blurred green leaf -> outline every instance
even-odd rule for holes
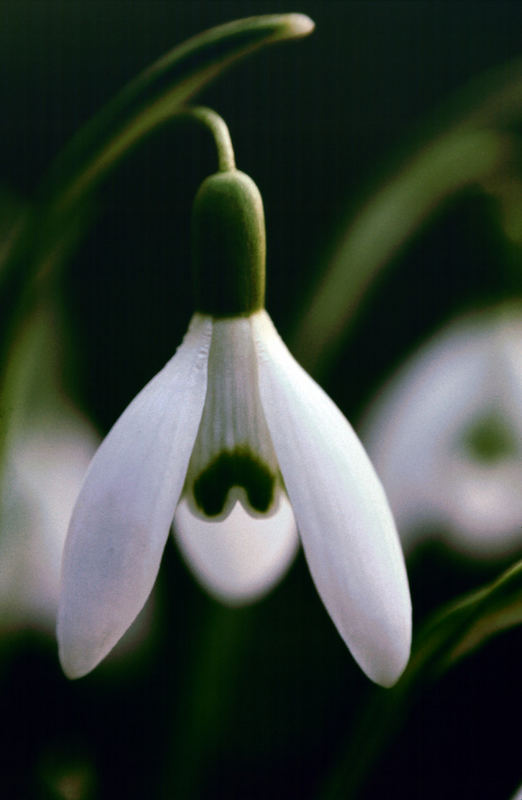
[[[76,135],[54,165],[44,186],[44,194],[53,195],[56,208],[68,207],[94,188],[110,167],[133,145],[153,129],[164,122],[193,95],[235,62],[265,45],[306,35],[313,30],[314,24],[308,17],[298,14],[254,16],[217,27],[196,36],[170,51],[138,76],[83,128]]]
[[[491,636],[522,623],[522,561],[519,561],[492,583],[447,606],[422,628],[416,639],[409,664],[398,683],[390,690],[375,689],[354,728],[321,794],[321,798],[355,798],[385,747],[400,726],[423,685],[438,678],[460,659],[488,641]]]
[[[69,342],[58,297],[52,286],[35,286],[26,290],[19,302],[11,312],[10,324],[6,332],[6,340],[3,344],[5,353],[0,383],[0,480],[2,473],[2,461],[9,436],[54,408],[54,417],[62,415],[65,393],[62,383],[65,370],[67,346]],[[52,247],[43,256],[39,266],[50,274],[59,270],[80,238],[90,217],[86,210],[84,215],[61,231],[61,238],[56,237]]]
[[[68,339],[64,325],[64,321],[57,304],[47,298],[33,308],[32,312],[26,315],[18,328],[16,337],[3,373],[3,395],[2,422],[8,421],[8,425],[2,425],[2,431],[7,427],[10,433],[17,430],[23,430],[40,418],[54,415],[58,417],[63,413],[66,402],[66,395],[63,384],[64,365]]]
[[[447,608],[429,624],[420,637],[405,677],[412,671],[413,677],[418,670],[428,671],[434,675],[447,669],[459,659],[484,643],[494,634],[522,623],[522,560],[504,573],[493,583],[478,591],[474,592]]]
[[[420,143],[413,156],[406,160],[395,174],[388,175],[376,192],[367,200],[353,220],[347,222],[312,294],[292,339],[292,350],[305,367],[316,374],[319,368],[325,370],[353,322],[364,295],[384,267],[388,265],[408,240],[445,200],[467,187],[482,185],[511,163],[518,149],[516,139],[508,128],[522,115],[522,62],[514,62],[497,74],[484,76],[458,96],[458,101],[453,104],[451,121],[440,135]]]
[[[58,157],[40,188],[34,210],[18,233],[17,246],[1,266],[0,277],[4,279],[8,271],[18,267],[26,274],[34,274],[63,236],[63,228],[72,221],[81,226],[81,218],[94,190],[107,173],[135,144],[160,125],[170,119],[193,95],[235,62],[262,46],[275,42],[304,36],[313,30],[313,21],[300,13],[246,18],[217,27],[194,37],[170,51],[131,82],[88,123],[78,131],[70,143]]]
[[[0,188],[0,275],[4,264],[9,258],[18,236],[24,225],[27,212],[23,202],[11,193],[6,188]]]

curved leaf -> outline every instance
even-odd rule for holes
[[[452,105],[455,118],[440,135],[421,143],[415,154],[404,162],[395,174],[388,175],[378,190],[365,202],[360,211],[348,224],[336,243],[333,253],[310,297],[292,340],[292,350],[300,362],[316,375],[319,365],[324,371],[353,321],[362,299],[372,283],[412,235],[448,197],[471,185],[480,184],[511,160],[517,147],[507,128],[522,115],[522,60],[510,64],[496,74],[484,76],[458,95]]]
[[[398,683],[391,689],[374,691],[353,729],[354,733],[344,744],[327,783],[320,794],[320,798],[356,798],[366,777],[374,767],[382,751],[400,726],[423,683],[437,679],[461,658],[488,641],[492,635],[522,623],[522,562],[521,560],[490,584],[447,606],[422,628],[415,640],[410,663]]]
[[[424,629],[415,649],[415,654],[408,669],[414,678],[417,671],[429,671],[432,675],[440,674],[462,657],[483,644],[493,635],[516,625],[522,623],[522,560],[504,573],[494,582],[456,602],[445,609]]]
[[[56,241],[62,238],[64,225],[72,221],[80,227],[83,211],[93,192],[107,173],[128,150],[153,130],[176,114],[186,101],[236,61],[267,44],[304,36],[313,31],[314,23],[307,17],[300,14],[258,16],[239,20],[219,26],[194,37],[170,51],[132,81],[89,122],[79,130],[52,166],[38,193],[35,210],[18,231],[16,246],[11,249],[10,258],[4,260],[0,274],[3,280],[16,264],[23,266],[24,275],[34,273],[53,249]]]
[[[66,206],[95,186],[109,168],[133,144],[172,115],[175,110],[232,64],[262,46],[287,39],[297,38],[309,34],[315,25],[308,17],[300,14],[255,16],[219,26],[194,37],[170,51],[129,83],[111,102],[77,133],[55,164],[44,186],[45,194],[57,187],[55,201],[58,206]]]

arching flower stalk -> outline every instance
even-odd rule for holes
[[[357,437],[339,409],[293,359],[264,309],[265,279],[265,234],[262,201],[256,185],[227,158],[220,171],[201,185],[194,204],[193,243],[196,284],[196,313],[176,354],[131,403],[105,439],[92,462],[72,517],[63,560],[63,585],[58,622],[60,657],[65,673],[73,678],[86,674],[110,651],[145,603],[153,585],[171,525],[180,548],[201,582],[216,596],[229,602],[244,602],[265,593],[288,567],[300,539],[318,592],[351,653],[371,679],[386,686],[395,682],[408,661],[411,633],[411,604],[402,552],[382,487]]]

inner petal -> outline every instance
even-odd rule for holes
[[[257,363],[249,318],[238,317],[214,321],[208,365],[207,393],[202,417],[188,470],[184,494],[199,512],[208,517],[214,517],[229,509],[238,496],[246,509],[262,514],[270,511],[273,507],[277,488],[281,483],[277,461],[262,408],[258,387]],[[238,493],[237,488],[245,490]]]
[[[195,513],[191,504],[184,497],[177,508],[173,528],[174,536],[186,561],[205,588],[219,601],[234,605],[252,601],[261,597],[276,583],[289,566],[297,550],[298,540],[296,525],[291,505],[283,488],[276,491],[273,507],[269,514],[251,516],[245,509],[240,499],[243,489],[231,491],[231,495],[236,495],[228,515],[216,521]]]

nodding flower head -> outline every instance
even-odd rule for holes
[[[402,553],[386,497],[365,452],[344,415],[290,355],[264,308],[265,240],[262,200],[253,181],[242,173],[232,169],[206,179],[196,197],[193,228],[195,264],[196,309],[185,338],[172,359],[135,398],[116,423],[95,455],[73,513],[63,559],[63,586],[57,627],[63,669],[71,678],[85,675],[108,653],[142,608],[153,586],[170,528],[194,573],[213,595],[229,603],[246,602],[265,593],[289,566],[300,538],[315,585],[334,623],[358,663],[371,679],[383,685],[394,684],[408,660],[411,634],[411,603]]]

